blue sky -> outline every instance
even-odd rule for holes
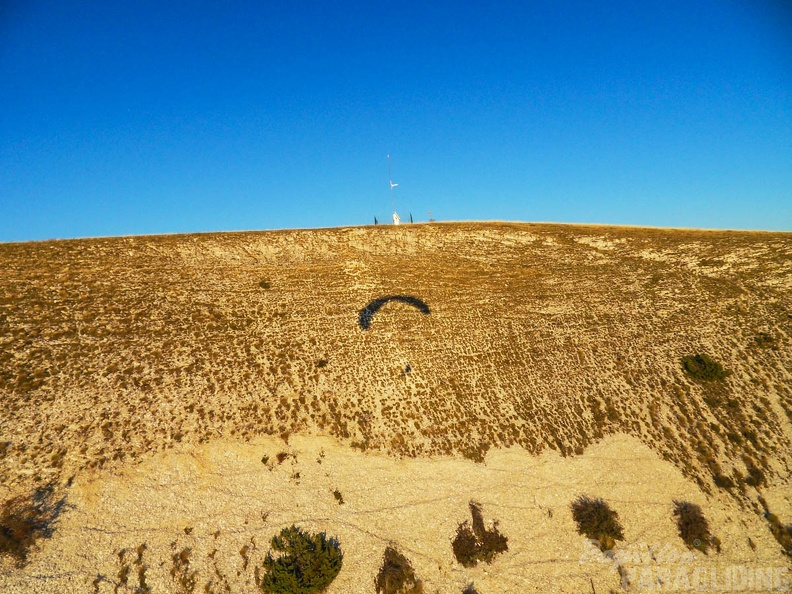
[[[792,230],[792,9],[786,0],[719,0],[411,2],[290,2],[73,1],[5,0],[0,11],[0,241],[112,235],[359,225],[390,218],[386,154],[391,154],[397,212],[422,222],[430,210],[436,220],[507,220],[577,222],[689,227]]]

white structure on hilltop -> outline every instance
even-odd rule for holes
[[[388,153],[387,157],[388,163],[388,173],[390,190],[391,202],[391,209],[393,213],[393,225],[399,225],[401,221],[399,216],[395,210],[395,206],[393,194],[393,189],[398,186],[398,183],[394,183],[392,180],[391,171],[390,159],[390,155]]]

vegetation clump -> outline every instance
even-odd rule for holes
[[[728,490],[734,488],[735,484],[733,480],[729,477],[717,471],[713,476],[713,481],[717,487]]]
[[[778,350],[779,347],[777,338],[770,334],[765,332],[760,332],[753,338],[753,343],[756,347],[765,349]]]
[[[706,382],[723,380],[728,374],[720,363],[705,354],[687,355],[681,359],[682,365],[685,372],[692,377],[697,380]]]
[[[708,522],[703,513],[700,506],[689,502],[674,500],[674,509],[673,513],[676,518],[678,530],[681,538],[690,549],[696,549],[706,554],[711,546],[715,546],[720,553],[720,540],[711,535]]]
[[[14,559],[18,566],[23,565],[32,546],[41,538],[48,538],[52,535],[54,522],[57,518],[65,502],[65,499],[56,500],[51,486],[38,489],[30,496],[19,496],[6,501],[0,509],[0,555],[9,556]]]
[[[452,546],[455,557],[459,563],[468,568],[476,566],[480,562],[491,563],[496,555],[508,550],[507,538],[497,530],[498,522],[496,521],[492,529],[487,531],[484,523],[481,505],[472,501],[468,504],[472,515],[472,523],[467,520],[459,525]]]
[[[758,500],[765,510],[764,516],[768,523],[770,531],[776,540],[781,546],[785,554],[792,557],[792,524],[784,525],[775,513],[770,512],[767,502],[761,495]]]
[[[272,594],[318,594],[324,591],[337,576],[342,566],[343,556],[339,542],[334,538],[328,538],[325,533],[314,534],[293,525],[272,538],[271,549],[263,563],[264,572],[259,584],[263,591]]]
[[[743,459],[745,463],[748,474],[745,479],[745,483],[753,487],[758,488],[766,484],[766,479],[765,474],[762,469],[759,468],[750,457],[744,455]]]
[[[409,560],[395,548],[388,546],[385,550],[382,565],[375,580],[375,587],[377,594],[423,594],[424,590],[423,583],[417,578]]]
[[[598,541],[600,550],[605,551],[613,549],[616,540],[624,540],[623,529],[619,521],[618,514],[601,498],[591,498],[585,495],[580,495],[571,505],[573,518],[578,526],[578,532],[593,540]]]
[[[478,463],[484,463],[486,455],[490,447],[489,443],[485,441],[482,441],[477,444],[471,445],[462,452],[462,454],[465,458]]]
[[[197,571],[191,571],[191,567],[190,558],[193,551],[189,548],[184,548],[179,552],[172,553],[172,566],[170,570],[170,575],[177,589],[180,594],[192,594],[197,586]]]

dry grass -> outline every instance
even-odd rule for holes
[[[792,310],[791,234],[513,224],[434,224],[392,227],[100,239],[0,245],[0,482],[17,494],[51,482],[62,485],[80,471],[126,464],[179,443],[307,432],[327,433],[362,447],[406,457],[457,453],[482,462],[489,447],[518,445],[535,454],[549,448],[574,456],[605,435],[621,432],[636,436],[710,492],[721,487],[746,504],[734,462],[749,456],[755,466],[749,481],[773,481],[775,469],[792,466],[787,437],[792,417],[788,312]],[[685,354],[707,352],[732,373],[724,381],[695,381],[678,364]],[[359,328],[361,308],[388,295],[417,295],[432,313],[425,315],[408,303],[393,301],[377,311],[368,330]]]

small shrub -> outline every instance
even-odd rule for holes
[[[375,586],[377,594],[423,594],[424,590],[422,582],[416,578],[415,573],[408,559],[393,547],[389,546],[385,549],[382,565],[375,580]]]
[[[764,507],[764,516],[768,523],[770,531],[776,540],[781,546],[785,554],[792,557],[792,524],[784,525],[779,518],[775,514],[770,512],[767,502],[761,495],[758,502]]]
[[[743,457],[749,475],[745,479],[745,483],[756,488],[763,486],[766,482],[765,474],[748,456]]]
[[[718,546],[718,541],[711,535],[708,522],[704,516],[700,506],[689,502],[674,500],[674,509],[673,513],[677,519],[677,525],[680,537],[690,549],[696,549],[701,551],[706,554],[711,545]]]
[[[462,592],[462,594],[479,594],[475,587],[473,583],[470,583]]]
[[[465,567],[474,567],[480,562],[491,563],[496,555],[508,550],[507,538],[498,531],[497,520],[491,530],[487,530],[484,523],[481,505],[472,501],[468,504],[472,515],[472,523],[465,521],[458,526],[457,532],[452,544],[453,551],[457,561]]]
[[[781,546],[786,555],[792,557],[792,524],[783,525],[778,518],[774,514],[770,514],[768,517],[771,532],[776,540]]]
[[[770,334],[764,332],[760,332],[754,337],[753,342],[756,347],[769,349],[774,350],[778,350],[778,340]]]
[[[185,548],[178,552],[172,554],[172,566],[170,570],[170,575],[179,594],[193,594],[197,585],[197,571],[190,571],[190,558],[193,551],[189,548]]]
[[[599,548],[603,551],[612,549],[615,545],[615,541],[624,539],[622,526],[619,521],[618,514],[603,500],[599,498],[595,499],[582,495],[571,504],[573,518],[577,524],[579,533],[599,542]]]
[[[316,363],[316,367],[319,368],[323,368],[327,366],[328,364],[328,360],[326,359],[319,359]]]
[[[490,447],[489,443],[483,441],[478,444],[470,446],[462,452],[463,457],[477,463],[484,463],[486,455]]]
[[[342,566],[343,555],[337,540],[333,538],[327,538],[325,533],[313,534],[293,525],[284,529],[271,540],[271,550],[264,561],[263,567],[264,573],[261,577],[260,586],[264,592],[271,594],[317,594],[323,592],[337,576]]]
[[[267,279],[263,279],[258,282],[259,287],[265,290],[269,290],[272,286],[270,281]]]
[[[722,489],[726,489],[728,490],[734,488],[735,485],[733,480],[729,477],[723,474],[718,472],[713,475],[713,480],[716,486]]]
[[[681,359],[682,365],[685,372],[692,377],[700,381],[710,381],[723,380],[728,373],[723,369],[722,365],[705,354],[687,355]]]
[[[49,538],[53,531],[53,525],[65,503],[65,499],[56,500],[52,488],[48,486],[37,490],[30,496],[19,496],[6,501],[0,509],[0,555],[9,556],[14,559],[18,566],[23,565],[31,548],[41,538]]]
[[[338,503],[339,505],[343,505],[344,501],[343,497],[341,493],[337,488],[333,492],[334,497]]]

